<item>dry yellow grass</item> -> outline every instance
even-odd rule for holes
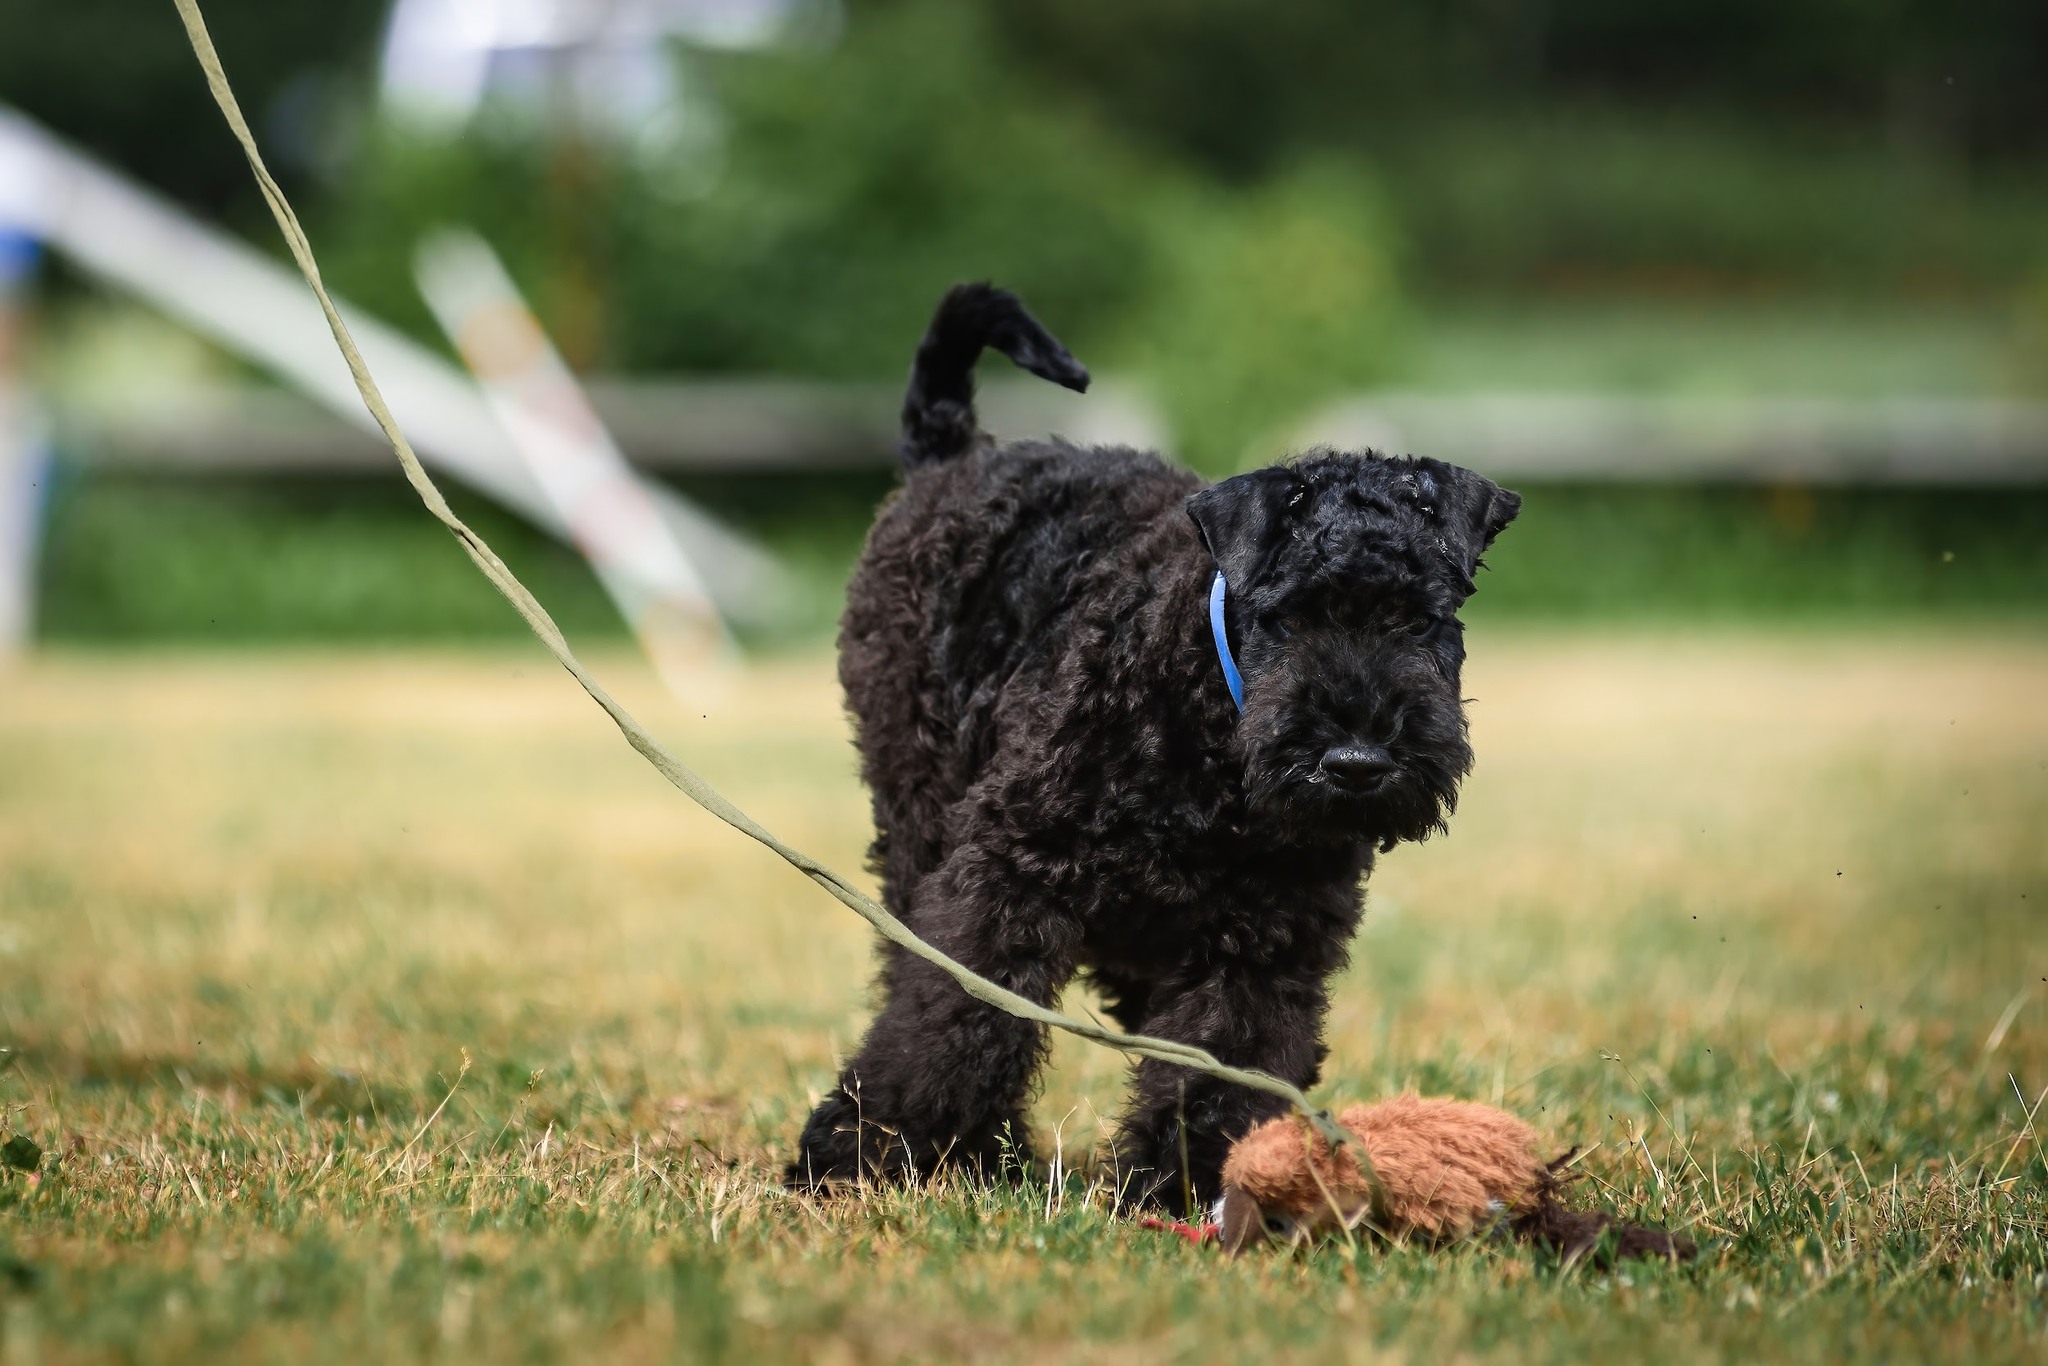
[[[1332,1021],[1331,1100],[1420,1086],[1510,1105],[1559,1146],[1589,1143],[1597,1198],[1692,1227],[1713,1246],[1704,1269],[1609,1279],[1546,1272],[1523,1253],[1364,1251],[1230,1268],[1112,1223],[1088,1202],[1089,1157],[1118,1098],[1120,1059],[1062,1040],[1037,1109],[1042,1141],[1079,1173],[1008,1192],[950,1190],[819,1208],[773,1193],[775,1163],[862,1024],[868,938],[853,915],[670,791],[539,653],[48,654],[0,679],[0,1123],[50,1150],[38,1176],[0,1177],[0,1323],[19,1359],[212,1355],[736,1354],[769,1358],[1200,1356],[1216,1352],[1570,1357],[1639,1348],[1709,1358],[1793,1349],[2027,1352],[2043,1345],[2042,1157],[2019,1108],[2048,1086],[2048,640],[1981,635],[1806,638],[1731,634],[1477,638],[1469,679],[1480,764],[1450,837],[1387,858]],[[847,872],[858,867],[867,821],[826,657],[757,665],[678,708],[626,657],[599,661],[643,719],[771,829]]]

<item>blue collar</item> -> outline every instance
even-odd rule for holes
[[[1216,652],[1232,699],[1241,714],[1244,708],[1244,682],[1233,656],[1228,642],[1225,616],[1226,582],[1223,572],[1219,569],[1214,576],[1209,601],[1209,617]]]

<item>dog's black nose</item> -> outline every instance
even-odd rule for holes
[[[1349,791],[1361,791],[1371,789],[1395,770],[1394,760],[1387,750],[1381,746],[1349,744],[1332,748],[1322,757],[1320,769],[1335,786]]]

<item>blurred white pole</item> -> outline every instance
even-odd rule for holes
[[[0,661],[26,646],[33,628],[36,574],[42,510],[46,500],[50,461],[44,429],[21,373],[23,319],[20,299],[40,251],[35,238],[0,226]]]
[[[670,689],[684,696],[706,662],[730,649],[730,638],[697,568],[661,519],[658,510],[489,245],[472,231],[450,229],[423,242],[416,257],[416,279],[429,307],[481,385],[485,398],[534,478],[619,606]]]
[[[294,271],[71,149],[30,120],[0,106],[0,225],[36,236],[97,276],[133,292],[189,326],[278,375],[351,422],[375,430],[313,298]],[[566,540],[571,531],[468,376],[418,344],[344,304],[341,310],[397,417],[426,463],[465,482]],[[779,568],[765,552],[659,484],[644,484],[666,525],[690,551],[726,614],[750,620],[773,616],[783,586]]]

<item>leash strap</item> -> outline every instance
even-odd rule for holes
[[[1214,577],[1210,594],[1210,622],[1216,651],[1228,689],[1239,712],[1244,710],[1244,682],[1228,643],[1225,612],[1227,586],[1223,572],[1219,568]]]

